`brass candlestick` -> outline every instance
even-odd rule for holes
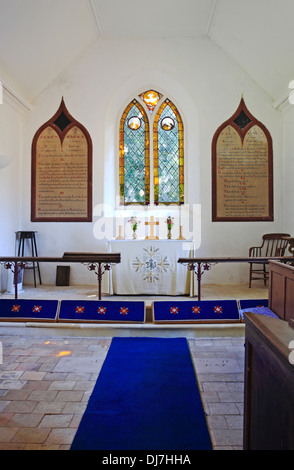
[[[180,233],[178,239],[179,240],[185,240],[185,237],[183,237],[182,232],[183,227],[181,225],[180,227]]]
[[[124,240],[124,238],[122,234],[122,225],[119,225],[119,235],[115,238],[118,240]]]

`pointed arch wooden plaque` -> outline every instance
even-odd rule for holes
[[[62,98],[61,104],[56,114],[38,130],[34,137],[32,145],[32,173],[31,196],[31,221],[36,222],[92,222],[92,143],[90,135],[83,125],[76,121],[69,113]]]
[[[263,124],[255,119],[248,110],[242,97],[239,107],[233,116],[219,127],[213,138],[212,145],[212,221],[273,221],[273,158],[272,139],[269,132]]]

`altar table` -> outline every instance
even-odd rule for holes
[[[194,279],[193,274],[177,262],[180,257],[194,257],[194,242],[185,240],[138,240],[110,240],[107,244],[107,249],[108,253],[117,252],[121,253],[121,263],[113,267],[109,275],[109,294],[128,295],[153,295],[194,295]]]

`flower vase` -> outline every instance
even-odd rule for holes
[[[132,235],[133,240],[137,239],[136,229],[133,229],[133,237]]]
[[[173,218],[170,216],[168,216],[166,221],[168,230],[167,239],[171,239],[171,230],[174,224],[173,223]]]

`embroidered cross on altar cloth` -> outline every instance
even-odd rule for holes
[[[178,264],[177,261],[185,252],[187,256],[193,256],[194,250],[194,242],[186,240],[182,241],[176,240],[147,240],[139,239],[135,240],[114,240],[108,241],[107,248],[109,252],[121,252],[121,263],[113,268],[109,275],[109,294],[128,295],[194,295],[194,284],[196,276],[184,266]]]

